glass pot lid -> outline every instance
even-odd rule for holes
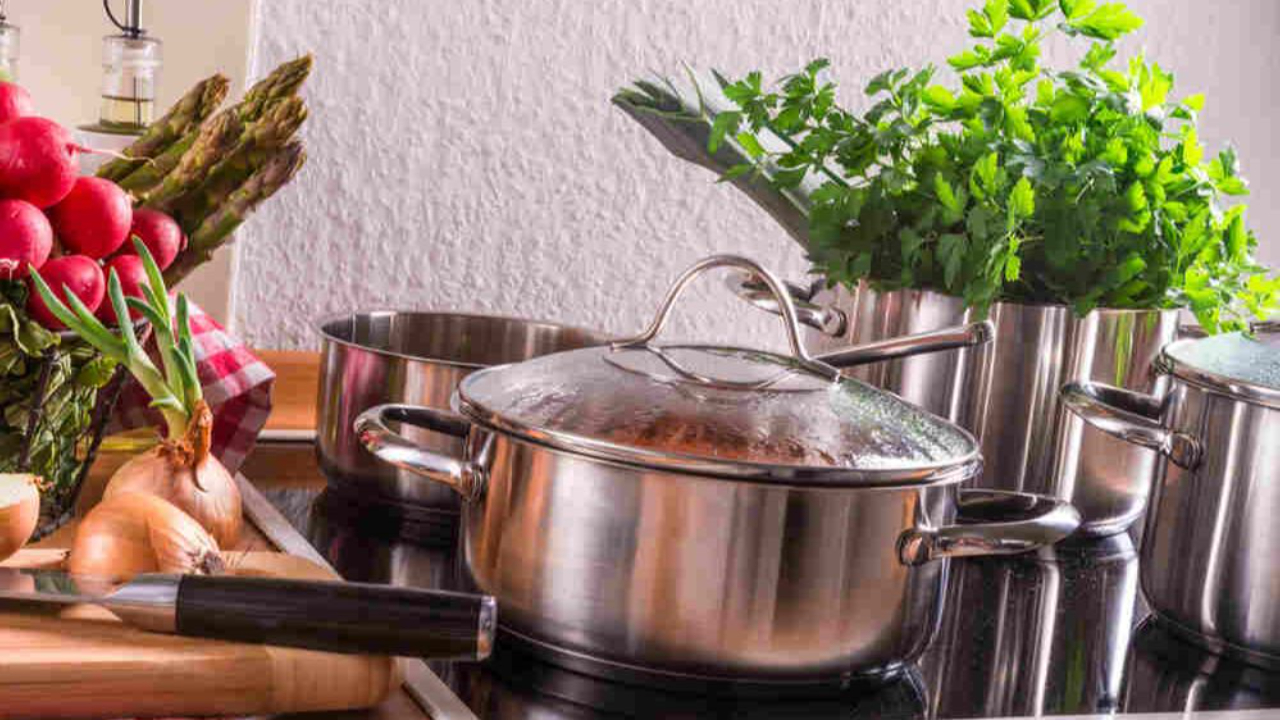
[[[1237,332],[1175,342],[1166,347],[1162,354],[1161,363],[1163,370],[1185,381],[1212,390],[1269,406],[1280,407],[1280,331],[1265,327],[1257,330],[1253,336]]]
[[[776,278],[750,260],[730,255],[704,259],[684,273],[669,292],[656,319],[642,335],[605,346],[548,355],[517,364],[485,369],[468,376],[458,388],[459,409],[481,423],[545,445],[609,460],[719,476],[828,484],[871,484],[927,482],[976,472],[978,451],[975,440],[962,429],[889,393],[840,375],[836,369],[809,356],[801,344],[793,305]],[[710,267],[743,266],[763,277],[778,298],[793,354],[789,356],[745,349],[690,345],[659,346],[652,343],[686,284]]]

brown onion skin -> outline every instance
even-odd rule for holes
[[[215,457],[206,454],[204,461],[193,467],[185,465],[165,450],[163,446],[158,446],[131,459],[114,474],[104,493],[104,501],[125,493],[144,492],[165,499],[195,519],[211,534],[221,547],[229,548],[234,546],[240,535],[242,524],[242,501],[234,479]]]
[[[209,452],[212,414],[204,403],[200,403],[185,437],[178,441],[168,441],[131,459],[114,473],[104,492],[104,501],[122,493],[139,492],[153,494],[170,502],[199,522],[214,538],[222,548],[234,547],[239,538],[243,522],[242,501],[234,476]]]
[[[206,574],[220,572],[223,566],[217,543],[197,522],[172,504],[158,497],[143,493],[122,493],[102,502],[80,521],[68,560],[68,569],[70,573],[118,581],[127,580],[140,573],[155,572]]]

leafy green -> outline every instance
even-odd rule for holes
[[[0,280],[0,459],[0,472],[30,471],[46,480],[42,500],[44,516],[61,514],[73,493],[93,430],[93,413],[99,389],[109,381],[115,369],[114,361],[103,357],[90,347],[73,339],[63,339],[42,327],[26,314],[27,286],[20,281]],[[43,397],[37,406],[36,397],[42,374],[46,372]],[[23,463],[23,447],[28,449],[27,463]]]
[[[723,91],[737,108],[715,117],[714,125],[748,151],[749,162],[730,168],[725,177],[739,177],[765,166],[786,169],[768,178],[777,189],[795,189],[809,176],[823,179],[809,198],[808,252],[816,270],[834,284],[868,280],[882,288],[931,288],[961,296],[980,310],[997,300],[1069,304],[1080,314],[1101,306],[1124,308],[1190,308],[1209,331],[1236,329],[1280,306],[1280,281],[1252,259],[1257,240],[1244,221],[1244,207],[1226,201],[1248,193],[1235,152],[1229,149],[1208,160],[1195,123],[1205,101],[1201,94],[1173,100],[1174,76],[1140,55],[1118,68],[1116,41],[1143,25],[1123,3],[1086,0],[988,0],[965,14],[975,44],[948,59],[959,76],[956,84],[934,82],[934,68],[888,70],[871,79],[864,90],[873,103],[863,114],[850,113],[834,101],[836,86],[826,76],[827,60],[817,60],[769,89],[756,71],[737,81],[722,80]],[[1042,43],[1053,32],[1085,40],[1076,65],[1057,70],[1040,64]],[[753,141],[757,132],[784,140],[770,145]]]

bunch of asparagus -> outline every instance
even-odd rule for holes
[[[254,209],[292,179],[307,159],[303,145],[295,136],[307,116],[307,107],[297,92],[311,72],[313,61],[309,55],[284,63],[252,87],[237,104],[218,112],[230,86],[226,77],[217,74],[197,84],[115,160],[101,166],[97,175],[114,181],[134,196],[135,205],[171,214],[188,237],[189,243],[165,273],[166,284],[173,286],[210,258]]]

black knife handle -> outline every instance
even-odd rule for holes
[[[358,583],[289,580],[271,578],[186,575],[180,581],[176,609],[176,625],[178,634],[251,643],[290,646],[344,653],[392,655],[436,659],[484,659],[491,651],[496,624],[496,602],[489,596]]]

